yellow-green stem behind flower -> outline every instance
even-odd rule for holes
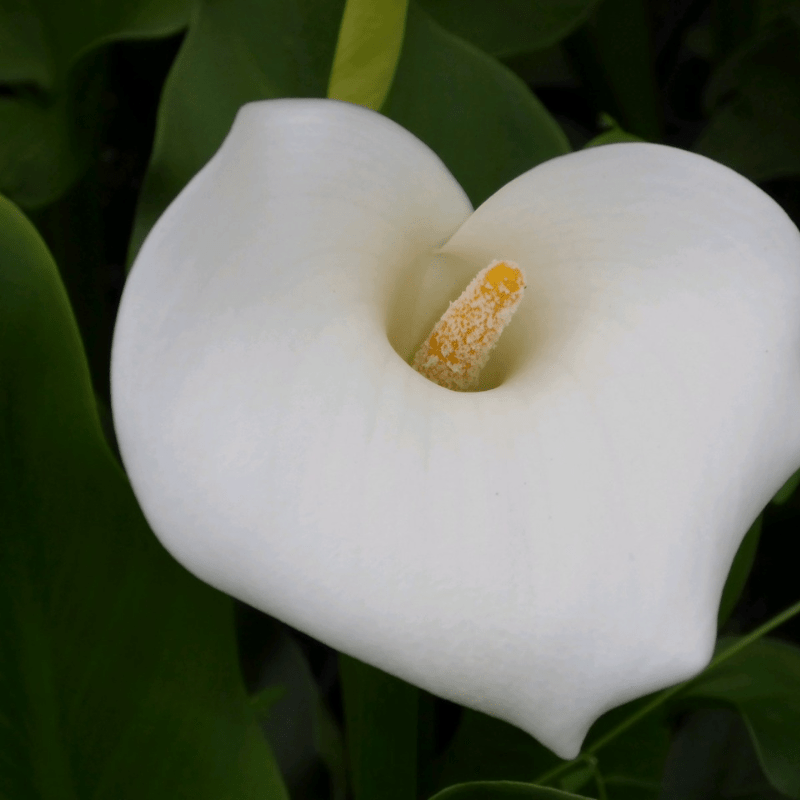
[[[380,109],[390,89],[400,56],[405,28],[408,0],[348,0],[344,11],[328,87],[328,97],[364,106],[374,110]]]

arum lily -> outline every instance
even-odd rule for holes
[[[224,144],[161,217],[140,251],[125,288],[114,339],[112,377],[114,417],[124,464],[148,521],[167,549],[198,577],[328,644],[443,697],[510,721],[567,759],[576,755],[590,723],[612,706],[696,675],[711,659],[720,594],[737,547],[752,521],[800,462],[800,234],[780,208],[754,185],[718,163],[680,150],[643,143],[612,144],[557,158],[519,176],[474,211],[460,186],[433,152],[409,133],[375,112],[335,101],[291,99],[243,106]],[[411,365],[441,314],[477,273],[496,261],[519,265],[526,293],[471,392],[439,386]]]

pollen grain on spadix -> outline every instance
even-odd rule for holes
[[[502,332],[510,321],[522,298],[525,284],[523,272],[516,263],[509,261],[494,261],[477,274],[458,299],[451,303],[417,353],[412,364],[415,369],[430,380],[446,388],[458,391],[470,391],[476,387],[479,376]]]

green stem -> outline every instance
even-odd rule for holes
[[[682,686],[696,682],[708,671],[722,663],[788,620],[800,613],[800,600],[749,634],[739,639],[727,649],[717,654],[703,673]]]
[[[702,678],[709,672],[793,617],[800,613],[800,601],[794,604],[749,634],[739,639],[732,645],[715,656],[707,667],[701,674],[690,680],[672,687],[660,693],[650,702],[631,715],[610,731],[586,748],[576,760],[564,762],[544,773],[534,780],[534,784],[546,785],[558,777],[568,772],[578,763],[597,752],[652,712]]]
[[[593,775],[598,794],[598,800],[608,800],[608,797],[605,786],[605,782],[599,769],[597,758],[590,756]]]

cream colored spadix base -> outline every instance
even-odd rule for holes
[[[152,529],[178,560],[204,580],[343,651],[445,697],[519,725],[564,758],[575,756],[590,723],[611,707],[695,675],[711,657],[720,592],[738,543],[757,514],[800,462],[800,234],[777,205],[746,179],[703,157],[657,145],[620,143],[550,160],[506,185],[474,212],[457,183],[429,148],[389,120],[354,106],[323,100],[276,100],[244,106],[223,146],[158,221],[138,256],[124,291],[113,347],[112,384],[114,418],[124,464]],[[479,271],[498,257],[525,269],[526,295],[493,354],[503,378],[492,390],[455,392],[437,385],[411,368],[409,348],[422,342],[439,313]]]

